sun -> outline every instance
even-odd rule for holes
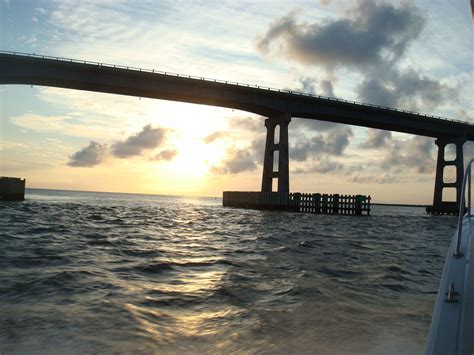
[[[152,104],[151,108],[150,117],[156,117],[153,124],[157,126],[164,126],[168,128],[169,132],[166,144],[168,149],[174,149],[178,151],[178,155],[161,167],[166,170],[168,174],[182,177],[184,176],[196,178],[208,174],[212,166],[218,164],[225,159],[227,138],[223,137],[212,142],[206,143],[204,139],[211,134],[217,132],[224,132],[228,130],[227,123],[227,118],[234,116],[235,114],[232,110],[202,105],[168,102],[159,101]]]
[[[211,167],[222,161],[225,157],[225,150],[222,144],[205,144],[202,139],[195,139],[194,141],[184,140],[178,141],[176,145],[179,152],[175,159],[169,164],[171,169],[177,174],[192,177],[201,177],[209,173]]]

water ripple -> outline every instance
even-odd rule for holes
[[[223,208],[216,199],[30,190],[24,203],[0,203],[0,353],[7,353],[99,353],[212,353],[216,352],[273,353],[336,353],[341,354],[412,353],[421,351],[429,324],[444,256],[455,226],[455,218],[428,216],[416,209],[375,208],[371,218],[359,218]]]

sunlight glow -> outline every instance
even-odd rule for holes
[[[178,155],[174,161],[170,162],[170,168],[177,174],[185,174],[191,177],[200,177],[206,174],[212,166],[224,159],[225,153],[223,149],[217,149],[216,145],[205,144],[201,141],[197,140],[190,142],[183,140],[177,144],[179,151]]]

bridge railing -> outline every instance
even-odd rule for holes
[[[258,89],[271,91],[322,99],[338,102],[353,104],[367,107],[371,107],[398,112],[406,113],[416,115],[430,119],[442,120],[461,123],[471,125],[471,123],[464,121],[452,119],[435,115],[430,115],[412,111],[390,107],[342,99],[292,90],[272,88],[255,84],[247,84],[230,81],[209,78],[190,75],[186,75],[172,72],[128,66],[113,64],[102,62],[98,62],[61,57],[42,55],[21,52],[0,50],[0,54],[8,54],[17,56],[30,57],[44,59],[50,59],[60,61],[75,63],[95,65],[102,67],[106,67],[146,72],[154,74],[167,75],[177,77],[200,80],[244,87],[254,88]]]

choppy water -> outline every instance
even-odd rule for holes
[[[223,208],[219,199],[29,190],[26,201],[21,203],[0,202],[0,353],[229,353],[403,354],[420,353],[424,346],[444,258],[456,224],[455,218],[427,216],[422,209],[374,207],[372,217],[330,216]]]

